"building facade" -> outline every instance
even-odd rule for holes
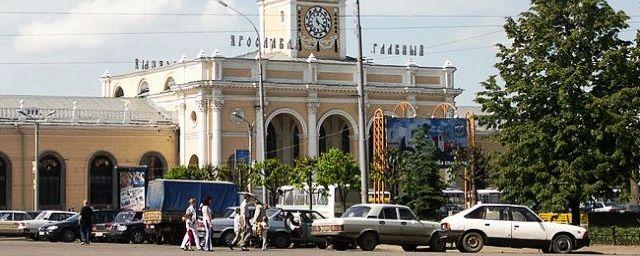
[[[262,61],[266,100],[265,105],[266,157],[275,157],[291,165],[299,155],[315,156],[331,148],[338,148],[356,155],[359,150],[357,140],[357,72],[355,60],[345,55],[344,17],[345,1],[272,0],[259,2],[263,39],[261,49],[265,55]],[[236,151],[249,149],[247,125],[233,117],[231,113],[240,113],[246,120],[261,125],[257,113],[259,72],[255,52],[239,57],[225,57],[217,50],[209,55],[202,49],[193,60],[184,57],[176,63],[119,75],[104,74],[102,78],[102,96],[107,97],[145,97],[164,109],[176,113],[179,128],[179,158],[181,164],[222,165],[233,159]],[[366,116],[369,121],[375,109],[381,108],[390,115],[401,101],[408,102],[416,111],[411,116],[430,116],[435,107],[442,103],[454,103],[454,98],[462,92],[454,84],[454,68],[448,60],[440,67],[422,67],[410,61],[403,66],[365,64],[364,74],[366,86]],[[256,133],[254,159],[261,161],[261,133]]]

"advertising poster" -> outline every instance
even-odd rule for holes
[[[146,185],[146,179],[145,175],[148,169],[145,165],[141,167],[117,167],[119,190],[120,209],[125,210],[141,211],[145,208]]]
[[[430,139],[434,142],[436,149],[436,154],[441,166],[449,166],[453,160],[453,154],[456,149],[462,148],[466,148],[468,143],[467,124],[467,120],[463,118],[387,118],[387,145],[391,147],[397,147],[403,150],[412,150],[411,140],[414,131],[423,126],[429,132],[426,139]]]

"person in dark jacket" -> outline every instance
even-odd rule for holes
[[[83,206],[80,211],[80,215],[79,222],[80,226],[81,244],[84,245],[89,245],[90,243],[90,234],[91,230],[92,222],[93,209],[90,206],[88,200],[84,200],[83,202]]]

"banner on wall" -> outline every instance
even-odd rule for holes
[[[146,187],[147,185],[146,174],[149,167],[143,166],[139,166],[137,167],[116,167],[118,176],[120,209],[124,210],[141,211],[145,208]]]
[[[467,125],[467,119],[461,118],[387,118],[387,142],[388,146],[398,147],[403,150],[412,150],[413,146],[411,142],[414,131],[423,126],[428,132],[426,139],[430,139],[434,142],[436,149],[435,153],[439,161],[441,166],[449,166],[453,160],[453,155],[454,151],[460,148],[466,148],[468,144]]]

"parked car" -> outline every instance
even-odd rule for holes
[[[612,202],[594,202],[591,207],[591,211],[594,212],[624,212],[625,210],[625,206]]]
[[[541,218],[526,206],[502,204],[480,204],[463,211],[455,215],[446,218],[441,221],[442,229],[446,232],[447,242],[454,242],[460,252],[479,252],[485,245],[521,248],[539,248],[544,252],[567,253],[585,246],[589,246],[590,240],[586,229],[571,225],[543,222]]]
[[[28,213],[24,211],[0,211],[0,236],[15,236],[19,234],[18,229],[20,221],[24,221],[33,219]]]
[[[378,244],[400,245],[406,251],[415,251],[418,246],[429,246],[432,251],[444,251],[445,249],[439,223],[427,221],[419,221],[409,207],[400,205],[382,204],[360,204],[350,207],[340,218],[315,220],[312,225],[312,236],[327,238],[335,250],[345,250],[357,244],[361,250],[368,251],[374,250]]]
[[[115,218],[119,211],[115,210],[100,210],[98,211],[94,211],[93,218],[91,234],[92,238],[98,241],[103,241],[107,240],[106,235],[110,230]]]
[[[52,210],[41,211],[34,219],[19,222],[18,233],[23,236],[30,237],[35,240],[39,240],[38,233],[38,229],[45,225],[54,224],[65,220],[77,214],[75,212]]]
[[[37,235],[39,239],[47,240],[51,242],[63,241],[68,243],[73,242],[80,236],[80,226],[79,224],[80,216],[81,215],[77,214],[63,221],[57,222],[53,224],[49,224],[39,227]]]
[[[143,212],[137,211],[121,211],[115,218],[110,230],[106,235],[107,238],[113,241],[124,242],[130,242],[136,244],[143,243],[147,240],[148,236],[145,232],[145,226],[143,222]]]

